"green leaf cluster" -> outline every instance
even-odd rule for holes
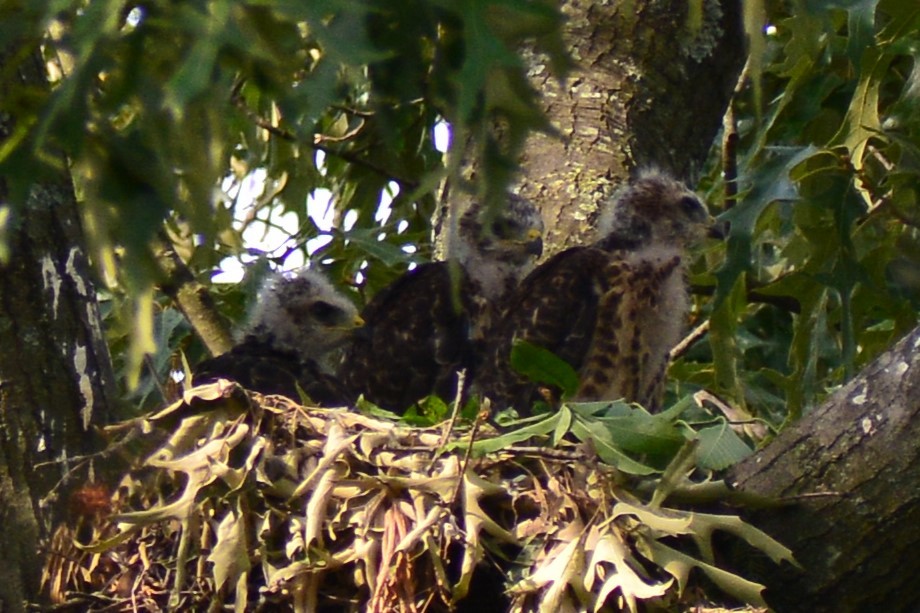
[[[699,347],[675,365],[672,373],[685,382],[717,390],[769,420],[793,419],[821,400],[826,390],[842,382],[916,324],[920,288],[915,271],[920,260],[920,210],[918,206],[920,122],[917,88],[920,8],[906,0],[815,1],[767,4],[758,26],[765,31],[762,50],[752,47],[751,73],[733,103],[738,149],[714,152],[711,171],[702,183],[714,202],[722,201],[725,187],[721,164],[728,155],[738,164],[738,196],[720,217],[731,224],[724,262],[712,273],[704,273],[716,261],[708,254],[699,265],[695,282],[714,288],[708,347]]]
[[[519,52],[524,43],[545,54],[559,75],[567,64],[559,37],[560,14],[555,4],[542,0],[443,1],[439,0],[318,0],[201,0],[134,3],[123,0],[39,0],[5,3],[0,12],[0,41],[15,52],[4,60],[0,110],[15,118],[13,134],[0,145],[0,173],[9,180],[9,200],[0,211],[1,230],[12,229],[34,183],[68,168],[73,176],[93,259],[107,285],[137,306],[121,327],[133,330],[127,369],[135,378],[142,356],[155,346],[153,291],[161,273],[149,244],[164,228],[194,272],[205,282],[225,257],[257,256],[281,263],[294,252],[306,253],[306,241],[326,234],[328,243],[313,255],[336,280],[352,279],[361,270],[358,303],[430,253],[429,235],[435,188],[445,180],[496,202],[513,171],[523,140],[531,130],[547,128]],[[276,252],[247,253],[241,236],[247,226],[268,228],[281,215],[293,216],[299,232]],[[308,213],[306,201],[320,190],[330,195],[336,222],[331,230],[321,231]],[[54,77],[48,88],[20,86],[15,76],[30,65],[41,54]],[[453,126],[452,166],[434,146],[432,130],[443,119]],[[262,184],[244,224],[237,223],[241,184]],[[484,169],[471,184],[460,179],[461,158]],[[378,210],[383,194],[393,197],[388,217]]]
[[[550,351],[518,338],[513,344],[510,359],[512,367],[523,376],[536,383],[558,388],[561,392],[561,407],[549,407],[542,402],[534,409],[551,412],[550,416],[491,440],[476,443],[477,450],[484,453],[498,451],[505,447],[534,437],[543,438],[550,437],[553,445],[558,445],[568,433],[591,446],[601,460],[627,473],[638,475],[654,475],[664,466],[675,461],[678,453],[688,440],[695,444],[693,463],[706,470],[722,470],[736,463],[751,453],[751,448],[737,435],[724,418],[715,418],[699,410],[689,417],[683,414],[698,404],[693,397],[685,397],[663,412],[653,415],[639,405],[622,401],[608,402],[567,402],[577,394],[579,383],[578,373],[567,363]]]

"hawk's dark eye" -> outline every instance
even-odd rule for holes
[[[324,301],[318,301],[309,306],[309,311],[311,316],[321,323],[328,325],[334,324],[342,317],[342,309]]]
[[[683,196],[679,202],[682,209],[686,215],[692,218],[705,218],[705,211],[702,205],[698,199],[692,196]]]
[[[510,238],[513,229],[512,224],[507,219],[499,218],[492,222],[490,227],[493,234],[500,238]]]

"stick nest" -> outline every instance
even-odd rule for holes
[[[234,610],[361,611],[638,610],[638,601],[654,601],[666,607],[675,605],[685,590],[691,568],[701,568],[720,588],[745,601],[761,606],[760,587],[712,566],[708,536],[716,528],[732,531],[749,541],[760,532],[729,516],[707,516],[644,504],[627,492],[621,472],[597,459],[588,445],[561,442],[555,447],[528,447],[510,443],[482,454],[472,442],[505,441],[485,426],[412,428],[343,409],[305,408],[284,398],[253,395],[226,380],[188,390],[181,401],[136,423],[133,430],[158,443],[126,476],[111,495],[99,485],[86,485],[71,498],[77,519],[59,527],[51,544],[44,577],[47,592],[61,606],[85,611]],[[689,537],[698,545],[702,561],[673,548],[675,541]],[[773,542],[751,543],[769,552]]]

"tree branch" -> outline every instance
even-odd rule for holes
[[[197,281],[192,273],[176,252],[170,240],[161,232],[154,244],[154,248],[162,275],[160,287],[172,300],[192,326],[199,337],[213,355],[219,355],[229,350],[233,345],[233,339],[228,326],[219,313],[212,297],[205,286]]]
[[[730,483],[752,494],[785,499],[809,495],[794,506],[753,514],[752,522],[791,549],[806,572],[760,563],[746,551],[735,551],[732,559],[744,573],[767,585],[767,601],[778,611],[856,611],[914,610],[910,605],[920,602],[920,585],[915,578],[920,569],[920,559],[915,554],[920,541],[920,353],[920,327],[864,369],[861,373],[795,424],[782,431],[767,447],[734,468]],[[839,495],[815,497],[815,493],[839,492]]]
[[[274,124],[269,120],[259,115],[246,106],[240,95],[237,86],[232,95],[232,100],[235,106],[245,113],[257,126],[284,140],[306,145],[315,150],[324,152],[325,154],[337,157],[347,162],[367,169],[399,184],[401,189],[410,191],[418,188],[418,182],[400,176],[365,159],[346,151],[343,151],[321,144],[322,141],[338,142],[354,134],[339,138],[317,135],[311,143],[299,138],[293,133]],[[360,128],[366,124],[363,117]]]

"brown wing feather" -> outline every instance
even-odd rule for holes
[[[299,401],[298,385],[316,405],[327,407],[346,406],[355,400],[337,379],[321,371],[314,361],[302,361],[293,353],[275,349],[251,335],[228,352],[202,362],[194,369],[193,382],[197,384],[224,378],[236,381],[244,388],[264,394],[280,394]]]
[[[340,375],[349,389],[388,410],[402,412],[426,395],[435,394],[449,400],[455,395],[457,370],[472,367],[472,346],[470,340],[470,326],[475,310],[471,287],[466,276],[461,272],[459,293],[455,304],[450,273],[446,263],[431,263],[419,267],[403,276],[375,296],[362,312],[366,327],[354,340],[346,353]]]
[[[478,390],[501,407],[514,406],[523,414],[527,413],[533,402],[538,399],[535,385],[517,374],[511,367],[509,357],[514,338],[519,338],[547,349],[568,362],[576,370],[581,369],[593,339],[598,300],[607,291],[607,278],[603,270],[611,256],[602,250],[590,247],[575,247],[562,252],[545,262],[524,279],[508,303],[503,317],[495,329],[490,347],[487,351],[490,368],[480,373]]]
[[[618,254],[611,254],[611,260],[605,269],[609,290],[600,298],[595,337],[581,373],[581,383],[577,396],[579,400],[612,400],[620,398],[640,403],[650,410],[657,410],[661,404],[665,371],[667,366],[667,354],[665,347],[655,348],[651,338],[662,333],[649,323],[663,305],[661,292],[666,280],[679,267],[680,259],[675,258],[662,262],[644,261],[634,265],[622,260]]]

